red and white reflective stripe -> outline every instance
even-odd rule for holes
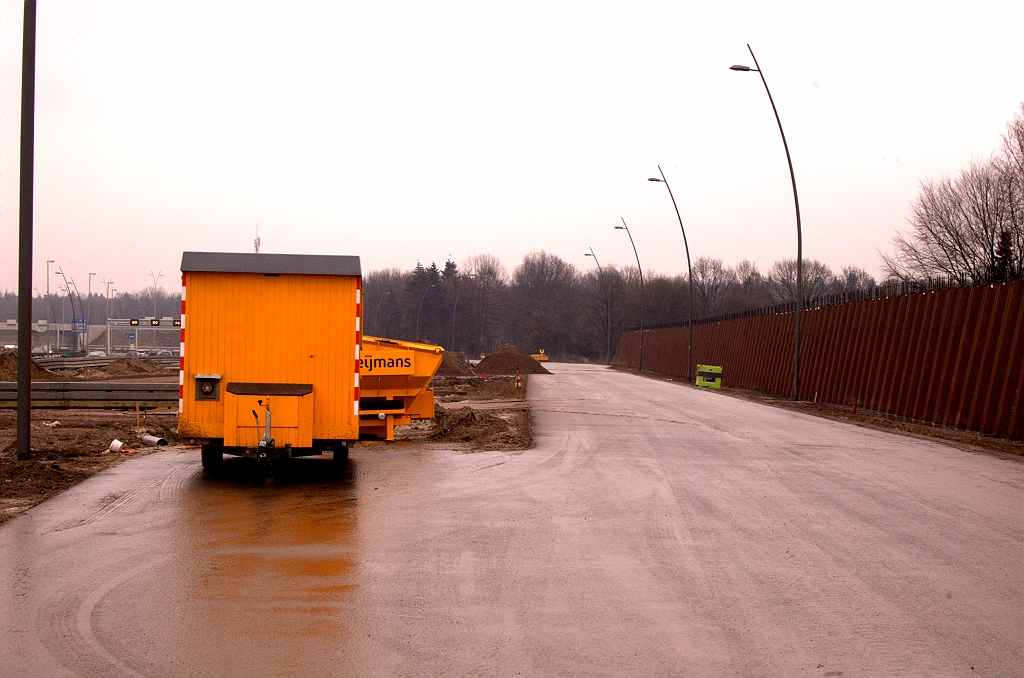
[[[354,382],[354,396],[353,413],[355,417],[359,417],[359,385],[360,363],[361,327],[361,277],[356,277],[355,310],[355,341]]]
[[[179,364],[179,415],[183,410],[183,398],[185,378],[184,372],[185,334],[186,313],[186,288],[185,284],[186,280],[186,275],[182,272],[181,307],[181,318]]]

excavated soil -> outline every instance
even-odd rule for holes
[[[33,360],[31,369],[32,381],[37,382],[74,381],[102,381],[141,377],[154,377],[177,376],[177,369],[166,369],[154,361],[143,358],[116,359],[102,367],[91,367],[75,369],[48,370],[41,367]],[[0,381],[16,382],[18,374],[17,357],[17,349],[3,349],[0,353]]]
[[[450,351],[444,351],[442,358],[442,362],[439,368],[435,374],[441,376],[469,376],[474,374],[473,368],[462,354]]]
[[[76,380],[97,381],[145,376],[161,376],[177,372],[177,370],[167,370],[156,362],[143,358],[129,358],[125,359],[117,359],[102,367],[93,367],[53,371],[52,374],[57,375],[62,379],[70,378]]]
[[[514,376],[488,376],[486,380],[479,376],[435,376],[431,383],[431,387],[435,394],[435,401],[445,403],[467,401],[521,400],[525,395],[527,383],[527,376],[523,375],[522,380],[522,388],[516,389]]]
[[[533,443],[529,409],[500,409],[478,410],[468,407],[448,409],[435,405],[435,418],[431,421],[417,422],[408,427],[403,427],[396,432],[396,439],[414,442],[437,443],[439,447],[467,452],[494,451],[516,451],[529,449]]]
[[[498,347],[496,351],[479,362],[474,370],[479,374],[512,375],[517,373],[528,374],[551,374],[543,365],[514,345],[506,344]]]
[[[177,419],[175,415],[140,415],[137,426],[136,413],[98,410],[35,410],[32,414],[32,455],[28,461],[16,461],[16,411],[3,409],[0,413],[0,523],[134,454],[146,454],[155,449],[143,446],[139,441],[140,436],[148,434],[166,439],[170,445],[178,441],[175,431]],[[125,443],[122,453],[111,453],[107,449],[114,437]]]
[[[18,379],[18,368],[17,349],[2,349],[0,352],[0,381],[11,382],[16,382]],[[60,381],[60,377],[41,367],[33,359],[31,362],[31,377],[32,381]]]

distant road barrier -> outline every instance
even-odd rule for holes
[[[112,382],[32,382],[32,408],[43,408],[132,409],[136,407],[150,409],[177,405],[179,394],[179,385],[174,383]],[[14,408],[17,404],[17,382],[0,382],[0,408]]]
[[[804,309],[801,333],[801,399],[851,405],[923,423],[930,423],[1018,439],[1024,438],[1024,280],[892,296]],[[693,323],[693,357],[696,362],[723,366],[723,386],[745,388],[786,396],[792,394],[793,311]],[[644,331],[644,369],[679,376],[686,376],[686,324]],[[640,332],[624,332],[612,365],[637,366]]]

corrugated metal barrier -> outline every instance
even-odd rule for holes
[[[1024,378],[1024,281],[945,289],[805,309],[802,313],[800,399],[847,404],[913,420],[1020,439],[1024,436],[1024,408],[1021,403]],[[693,359],[695,363],[723,365],[723,385],[757,390],[780,395],[792,395],[794,313],[790,312],[693,324]],[[686,326],[644,331],[644,369],[677,376],[686,375]],[[640,332],[625,332],[613,360],[614,365],[637,366]]]

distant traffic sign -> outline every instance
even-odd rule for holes
[[[160,324],[160,320],[158,319],[152,319],[151,318],[150,323],[152,326],[159,326]]]
[[[136,334],[134,333],[126,333],[125,336],[128,339],[134,339],[136,338]]]
[[[133,326],[138,326],[139,324],[139,320],[137,319],[131,319],[130,321],[130,325]]]

